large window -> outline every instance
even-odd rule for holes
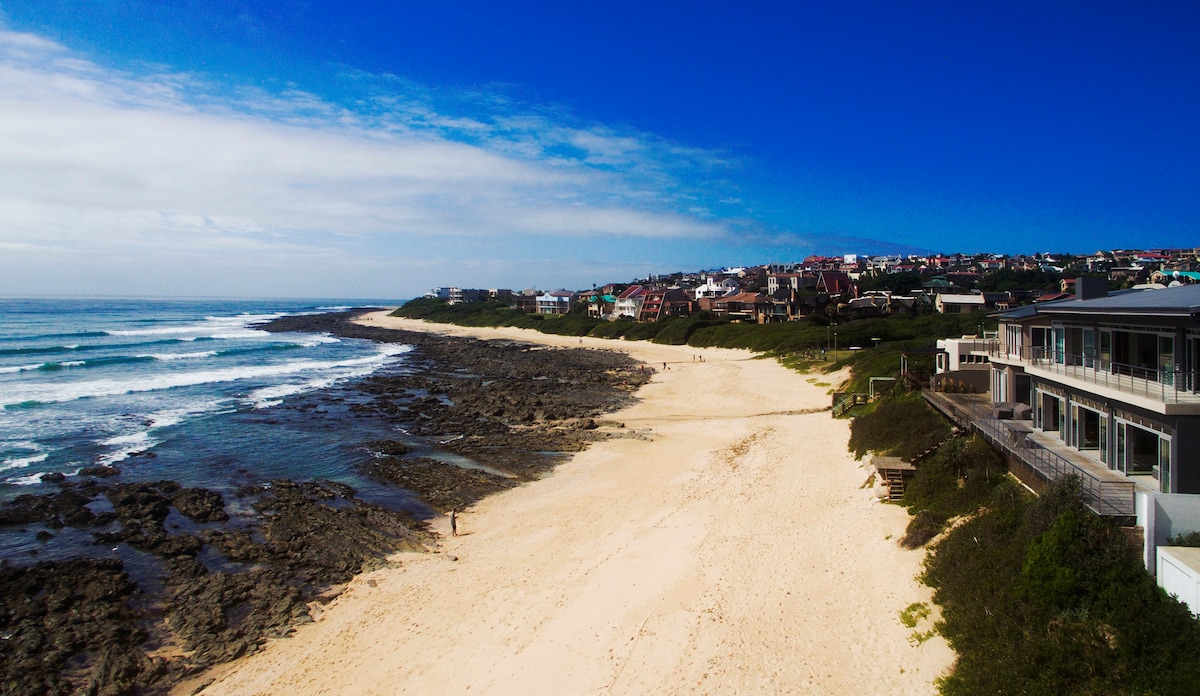
[[[1165,384],[1173,385],[1175,381],[1174,378],[1175,363],[1174,352],[1174,337],[1170,336],[1160,336],[1158,341],[1159,347],[1159,353],[1158,364],[1160,375],[1160,380]]]
[[[1065,424],[1065,409],[1061,398],[1045,392],[1038,392],[1038,409],[1036,426],[1047,432],[1056,432],[1061,439]]]
[[[1100,331],[1098,352],[1099,367],[1116,373],[1171,385],[1176,383],[1177,357],[1175,336],[1168,334],[1162,334],[1150,331],[1140,332],[1106,328]]]
[[[1071,439],[1071,444],[1081,450],[1099,450],[1101,437],[1100,429],[1102,417],[1100,413],[1091,409],[1073,404],[1073,425]]]
[[[1171,448],[1171,436],[1144,427],[1118,420],[1117,425],[1116,452],[1116,468],[1129,475],[1148,475],[1155,479],[1161,492],[1170,492]]]

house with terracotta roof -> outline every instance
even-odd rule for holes
[[[634,284],[628,287],[616,297],[612,313],[614,319],[639,319],[643,303],[649,291],[641,285]]]
[[[824,270],[817,273],[814,289],[819,293],[830,295],[840,295],[844,293],[849,292],[853,289],[853,284],[848,274],[843,271],[836,271]]]
[[[688,292],[680,288],[654,289],[646,294],[638,317],[639,321],[654,321],[671,316],[688,316],[692,313],[693,301]]]
[[[760,323],[760,313],[764,313],[768,310],[770,303],[766,296],[760,293],[743,292],[737,294],[713,299],[711,311],[718,316],[737,322],[752,323]]]

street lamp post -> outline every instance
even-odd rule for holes
[[[833,343],[833,360],[836,364],[837,358],[837,332],[834,332],[833,335],[834,342]]]

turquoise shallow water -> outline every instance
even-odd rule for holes
[[[405,507],[415,504],[406,491],[376,485],[357,474],[360,463],[372,454],[363,443],[398,435],[386,422],[350,411],[359,396],[353,388],[354,381],[381,371],[404,370],[408,347],[306,333],[267,333],[254,326],[280,315],[328,311],[369,304],[395,304],[375,301],[0,299],[0,502],[23,493],[48,493],[58,487],[40,482],[43,474],[57,471],[71,476],[82,467],[101,465],[119,467],[122,481],[171,479],[189,486],[203,486],[223,491],[280,477],[301,480],[325,478],[348,483],[369,499]],[[0,557],[21,550],[29,541],[0,538]]]

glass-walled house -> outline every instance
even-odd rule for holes
[[[1147,488],[1166,493],[1200,493],[1200,395],[1196,376],[1200,363],[1200,285],[1107,294],[1104,279],[1080,278],[1075,298],[1021,308],[999,315],[1000,327],[991,357],[993,401],[1029,404],[1034,428],[1057,439]]]

